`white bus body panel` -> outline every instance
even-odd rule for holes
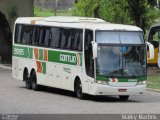
[[[91,83],[93,84],[90,84],[89,89],[89,94],[96,95],[138,95],[143,94],[146,90],[146,84],[144,85],[139,85],[132,87],[120,87],[105,85],[95,83]],[[126,90],[126,92],[119,92],[120,89]]]
[[[74,91],[74,82],[77,75],[80,79],[82,83],[83,87],[83,91],[84,93],[88,93],[88,85],[87,80],[84,79],[88,76],[85,75],[85,71],[84,67],[80,66],[68,65],[57,63],[51,62],[47,62],[46,65],[46,74],[38,73],[36,70],[36,60],[23,58],[15,57],[13,55],[13,69],[14,69],[12,73],[14,78],[19,80],[23,80],[23,72],[26,67],[30,75],[32,69],[34,69],[36,71],[37,79],[37,84],[46,86],[58,88]],[[64,68],[70,68],[70,73],[64,71]]]

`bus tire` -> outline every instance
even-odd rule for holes
[[[32,90],[37,91],[39,90],[39,85],[37,84],[37,80],[36,73],[37,72],[33,71],[30,76],[31,83],[32,87]]]
[[[84,93],[82,91],[82,84],[80,80],[78,80],[80,79],[76,80],[75,87],[75,91],[77,98],[82,99],[84,99]]]
[[[128,100],[129,96],[130,95],[120,95],[119,97],[121,101],[125,101]]]
[[[23,81],[24,81],[27,89],[31,89],[32,88],[30,80],[28,76],[28,70],[25,70],[24,73],[23,77]]]

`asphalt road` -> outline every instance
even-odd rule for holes
[[[24,84],[22,81],[16,80],[12,78],[11,70],[6,69],[0,67],[0,113],[21,114],[111,114],[130,114],[134,113],[139,114],[144,114],[142,113],[149,114],[147,113],[153,114],[160,113],[160,93],[147,91],[144,95],[140,96],[131,96],[128,101],[124,102],[119,101],[118,97],[114,97],[110,96],[101,97],[87,96],[87,100],[80,100],[76,98],[72,92],[45,87],[40,91],[34,91],[26,89]]]

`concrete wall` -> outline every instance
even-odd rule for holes
[[[34,15],[34,11],[33,0],[0,0],[0,62],[3,63],[11,63],[12,59],[12,33],[15,20],[18,17],[29,17]]]
[[[25,17],[32,16],[34,15],[34,11],[33,0],[0,0],[0,10],[6,17],[11,27],[11,30],[13,30],[13,26],[14,22],[17,17]]]

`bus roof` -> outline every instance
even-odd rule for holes
[[[88,22],[93,23],[106,23],[104,20],[97,18],[81,17],[80,17],[72,16],[73,17],[65,16],[53,16],[55,17],[50,17],[43,19],[47,22],[52,22],[67,23],[90,23]]]
[[[104,20],[97,18],[84,17],[64,16],[55,16],[53,17],[46,17],[48,18],[40,17],[23,17],[17,18],[16,23],[25,24],[43,25],[48,26],[53,26],[64,27],[83,28],[95,30],[108,30],[125,31],[141,31],[143,30],[138,27],[130,25],[115,24],[107,22],[104,21]]]
[[[151,26],[151,28],[154,27],[160,26],[160,22],[158,23],[156,23]]]

